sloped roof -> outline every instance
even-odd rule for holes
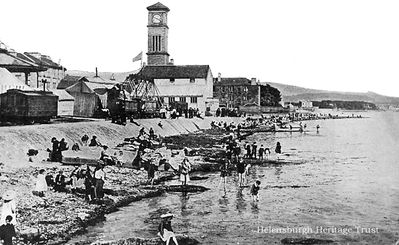
[[[23,90],[25,91],[18,89],[11,89],[6,92],[8,93],[16,93],[28,96],[50,96],[54,97],[54,96],[58,97],[57,95],[53,94],[54,93],[48,91],[30,90]]]
[[[79,81],[64,89],[67,91],[70,92],[89,93],[91,94],[96,93],[86,84],[89,83],[84,81],[84,80],[79,80]]]
[[[106,79],[102,77],[98,76],[94,76],[92,77],[86,76],[87,80],[92,83],[95,83],[109,85],[114,85],[118,83],[115,80],[113,81],[109,79]]]
[[[188,65],[184,66],[145,66],[138,74],[148,79],[167,79],[174,78],[178,79],[185,78],[206,78],[210,69],[209,65]]]
[[[21,86],[28,87],[27,85],[18,79],[11,73],[6,69],[4,68],[0,68],[0,85],[16,85]]]
[[[87,78],[80,76],[75,76],[67,75],[61,80],[57,87],[57,89],[65,89],[73,85],[82,80],[88,82]]]
[[[59,69],[63,69],[63,67],[54,62],[46,56],[39,54],[40,55],[40,59],[31,54],[33,53],[25,52],[23,53],[25,54],[22,54],[18,53],[19,57],[23,57],[24,56],[26,57],[38,65],[50,68]]]
[[[97,83],[89,82],[84,83],[93,91],[98,94],[101,95],[105,94],[106,93],[108,89],[110,89],[116,85],[114,84]]]
[[[52,90],[53,93],[59,97],[59,101],[73,101],[75,100],[73,96],[69,94],[66,90],[60,89],[55,89],[57,90]]]
[[[159,2],[156,3],[152,5],[147,7],[147,10],[151,11],[152,10],[161,10],[170,11],[170,9],[161,3]]]
[[[41,67],[37,64],[26,59],[24,59],[20,57],[19,58],[17,54],[14,55],[9,52],[6,50],[0,49],[0,67],[7,68],[9,71],[14,72],[35,72],[44,71],[47,69],[43,67]]]
[[[251,80],[247,79],[249,78],[239,77],[234,77],[230,78],[221,78],[221,80],[219,83],[215,77],[215,81],[214,85],[224,86],[235,85],[251,85]]]

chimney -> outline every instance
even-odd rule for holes
[[[98,70],[96,66],[95,71],[95,77],[98,77]]]
[[[220,82],[221,82],[221,73],[219,71],[217,81]]]
[[[251,85],[256,85],[256,78],[251,78]]]

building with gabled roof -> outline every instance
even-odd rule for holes
[[[168,32],[169,28],[167,24],[167,15],[170,10],[168,7],[159,2],[147,7],[148,13],[148,39],[147,66],[144,66],[137,75],[148,81],[153,81],[158,90],[160,100],[168,107],[172,105],[176,101],[183,103],[187,103],[188,107],[197,108],[201,111],[211,110],[215,111],[218,106],[217,100],[213,100],[213,76],[209,65],[174,65],[173,59],[169,60],[168,45]]]
[[[43,55],[37,52],[30,52],[20,53],[13,51],[15,50],[0,49],[0,67],[5,68],[11,72],[19,79],[32,88],[43,88],[45,85],[47,90],[56,89],[59,82],[65,75],[66,69],[60,65],[52,61],[50,57],[46,55]]]

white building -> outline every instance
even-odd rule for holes
[[[213,99],[213,76],[209,65],[175,65],[169,61],[168,44],[168,32],[169,28],[167,24],[167,15],[170,9],[159,2],[146,8],[148,11],[148,40],[147,65],[141,70],[140,74],[147,80],[153,80],[158,89],[159,95],[167,106],[175,101],[185,102],[188,103],[188,107],[197,108],[201,111],[209,110],[214,111],[218,106],[217,100]]]
[[[186,102],[188,107],[197,108],[203,112],[208,108],[213,111],[214,110],[213,105],[214,101],[213,96],[213,78],[211,70],[208,65],[193,65],[179,66],[170,65],[166,66],[145,66],[140,74],[149,79],[153,80],[158,90],[159,96],[166,106],[168,106],[175,101]]]

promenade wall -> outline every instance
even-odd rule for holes
[[[27,153],[29,149],[35,149],[39,151],[37,159],[42,161],[48,157],[47,148],[51,148],[51,138],[55,137],[59,140],[64,137],[70,148],[74,142],[81,143],[81,138],[85,133],[91,138],[94,134],[101,143],[113,147],[122,142],[125,137],[136,137],[140,129],[144,126],[147,132],[151,126],[154,130],[156,134],[163,137],[167,136],[192,133],[201,129],[208,129],[212,120],[218,121],[237,122],[243,120],[240,118],[221,118],[207,117],[204,119],[197,118],[189,119],[184,118],[174,119],[144,119],[134,120],[138,125],[130,122],[125,126],[114,124],[109,121],[97,121],[70,123],[48,124],[20,126],[0,127],[0,162],[7,166],[14,167],[25,167],[29,165]],[[160,121],[163,126],[162,128],[157,125]]]

